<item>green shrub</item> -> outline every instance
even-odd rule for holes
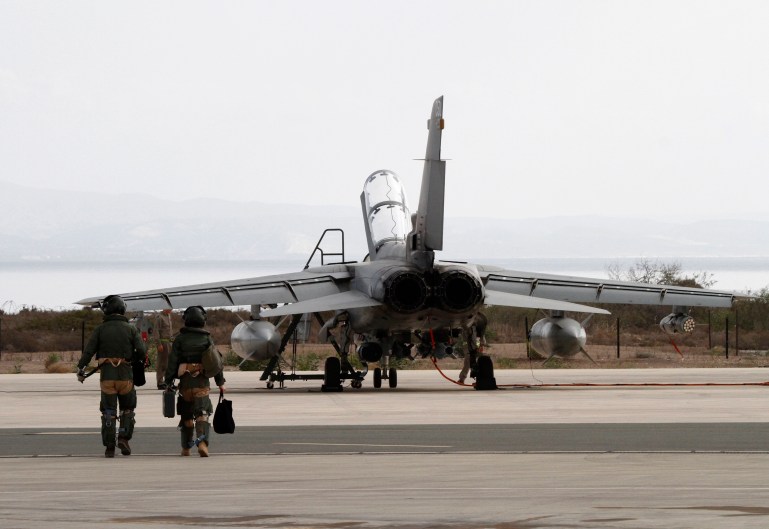
[[[517,369],[517,360],[510,358],[506,358],[502,357],[504,358],[499,358],[495,359],[495,363],[497,368],[502,369]]]
[[[553,357],[541,366],[550,369],[560,369],[568,367],[568,363],[563,359],[557,357]]]
[[[56,353],[50,353],[44,362],[44,365],[47,371],[54,364],[55,364],[61,361],[61,357]]]
[[[238,366],[242,359],[230,348],[224,356],[223,361],[225,366]]]
[[[267,367],[268,361],[258,361],[246,360],[239,364],[239,370],[244,371],[263,371]]]
[[[302,356],[297,357],[295,368],[298,371],[317,371],[321,363],[321,357],[316,353],[309,353]]]
[[[63,362],[57,362],[46,366],[46,373],[57,373],[62,374],[75,372],[74,366],[71,364]]]

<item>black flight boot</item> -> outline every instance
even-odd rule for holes
[[[118,440],[117,445],[120,449],[122,455],[127,456],[131,455],[131,449],[127,439],[119,437]],[[113,448],[113,454],[114,452],[114,446]]]

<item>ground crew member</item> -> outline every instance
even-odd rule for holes
[[[165,373],[168,365],[168,360],[172,344],[171,310],[162,310],[162,313],[156,316],[155,325],[156,353],[156,381],[158,389],[161,389],[164,382]]]
[[[158,389],[161,389],[164,379],[171,347],[172,338],[170,314],[171,314],[171,309],[166,309],[161,312],[155,312],[148,314],[141,312],[130,322],[140,330],[142,339],[145,343],[148,354],[151,354],[152,347],[155,346],[155,360],[156,382]]]
[[[164,381],[166,387],[171,386],[175,378],[179,378],[179,395],[177,401],[177,410],[180,416],[180,423],[182,456],[189,456],[191,448],[196,445],[200,457],[208,457],[208,447],[210,443],[210,425],[209,420],[214,410],[209,396],[210,390],[209,378],[203,370],[202,359],[203,352],[214,345],[209,332],[203,328],[206,322],[206,312],[202,306],[191,306],[186,309],[183,315],[184,326],[173,342]],[[215,383],[222,392],[225,390],[223,372],[214,376]]]
[[[466,334],[467,350],[464,356],[463,367],[459,374],[458,383],[463,384],[471,371],[471,367],[475,364],[477,357],[482,351],[485,344],[485,333],[488,321],[484,314],[478,313],[475,318],[475,322]],[[473,378],[476,376],[471,374]]]
[[[100,383],[101,391],[100,410],[102,414],[102,440],[105,447],[105,457],[114,458],[117,433],[117,445],[125,456],[132,454],[129,441],[132,437],[135,421],[135,410],[137,403],[136,393],[133,382],[132,362],[146,362],[146,350],[138,329],[129,323],[125,316],[126,304],[120,296],[110,295],[101,302],[101,309],[104,314],[103,322],[92,333],[78,363],[77,379],[81,382],[85,379],[84,370],[95,354],[100,371]],[[119,428],[116,433],[116,424],[118,405],[120,410]]]

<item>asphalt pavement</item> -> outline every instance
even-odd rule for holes
[[[284,389],[267,390],[254,373],[226,373],[237,426],[233,435],[215,435],[209,458],[180,458],[175,419],[162,418],[160,394],[154,387],[140,387],[133,455],[104,459],[99,435],[98,382],[78,383],[73,375],[0,375],[0,469],[0,527],[31,529],[55,527],[186,528],[190,527],[433,528],[672,528],[769,527],[769,413],[767,406],[769,372],[761,369],[672,369],[664,370],[497,370],[496,377],[503,390],[484,392],[452,384],[433,372],[400,372],[398,388],[347,388],[341,393],[320,393],[317,382],[292,382]]]

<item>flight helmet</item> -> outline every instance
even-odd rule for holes
[[[206,310],[201,306],[189,306],[184,312],[182,316],[185,326],[202,328],[206,322]]]
[[[102,311],[105,315],[111,315],[115,314],[124,315],[126,311],[126,303],[120,296],[116,295],[109,295],[101,302],[100,307]]]

